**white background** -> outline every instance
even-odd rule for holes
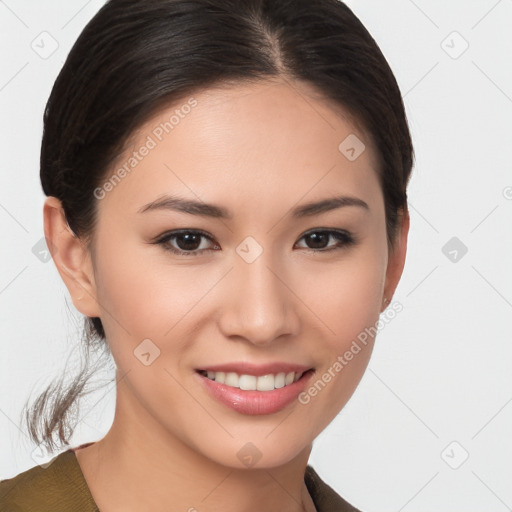
[[[363,511],[501,512],[512,508],[512,321],[512,121],[512,0],[487,0],[473,1],[352,0],[349,4],[375,38],[394,71],[403,94],[415,146],[416,162],[409,191],[411,222],[406,268],[394,298],[405,307],[380,333],[367,372],[349,403],[315,442],[310,462],[323,479],[350,502]],[[7,478],[36,465],[31,456],[34,447],[18,424],[22,405],[63,372],[67,358],[78,342],[82,323],[51,260],[43,262],[32,252],[43,236],[42,207],[45,198],[38,178],[43,109],[55,79],[72,44],[103,1],[0,0],[0,36],[2,64],[0,70],[0,259],[0,340],[0,479]],[[80,426],[72,440],[72,446],[101,438],[111,426],[116,388],[108,384],[83,404]],[[44,60],[30,46],[45,30],[59,43],[56,51]],[[467,253],[453,262],[442,249],[454,236],[468,248]]]

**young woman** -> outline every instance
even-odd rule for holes
[[[409,225],[406,190],[413,163],[413,149],[400,92],[389,66],[374,40],[349,8],[337,0],[109,0],[89,22],[72,49],[56,81],[45,111],[41,158],[41,182],[45,194],[44,231],[53,259],[77,309],[86,317],[88,332],[111,352],[117,368],[116,408],[113,425],[102,439],[63,451],[47,466],[38,466],[0,483],[0,510],[145,511],[324,511],[357,510],[320,479],[308,462],[313,442],[347,403],[364,373],[372,351],[379,315],[388,307],[403,270]],[[37,444],[52,447],[56,436],[66,444],[72,431],[70,415],[80,390],[79,380],[69,392],[40,400],[29,417],[29,430]],[[48,401],[53,403],[50,419],[43,418]]]

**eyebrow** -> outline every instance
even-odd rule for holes
[[[223,207],[215,204],[209,204],[204,202],[187,199],[177,196],[172,196],[166,195],[141,207],[137,213],[144,213],[149,211],[162,210],[172,210],[198,216],[232,220],[233,216],[231,212]],[[350,196],[338,196],[304,204],[292,209],[291,214],[293,218],[299,218],[315,216],[325,212],[344,207],[354,206],[360,207],[368,211],[371,210],[366,202],[356,197]]]

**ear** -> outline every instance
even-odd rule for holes
[[[384,290],[383,299],[387,299],[383,304],[382,311],[384,311],[391,301],[402,274],[405,263],[407,247],[407,243],[410,221],[407,205],[399,214],[399,230],[394,248],[389,254]]]
[[[77,310],[89,317],[100,317],[100,309],[98,303],[91,256],[89,251],[81,239],[76,236],[68,225],[60,200],[55,197],[51,196],[46,199],[43,207],[44,233],[48,247],[58,271],[66,286]]]

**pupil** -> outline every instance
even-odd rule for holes
[[[183,249],[187,249],[191,250],[196,249],[198,248],[193,245],[197,245],[197,241],[194,242],[192,239],[195,237],[197,238],[197,234],[183,234],[185,235],[180,235],[176,240],[185,239],[185,247],[180,247]],[[192,247],[186,245],[188,244],[192,243]],[[181,246],[184,244],[178,244]]]
[[[322,240],[325,242],[329,235],[325,233],[315,233],[307,236],[311,239],[313,239],[313,243],[314,247],[313,248],[323,247]],[[318,239],[320,239],[320,244],[315,246],[315,239],[317,244],[318,244]]]

